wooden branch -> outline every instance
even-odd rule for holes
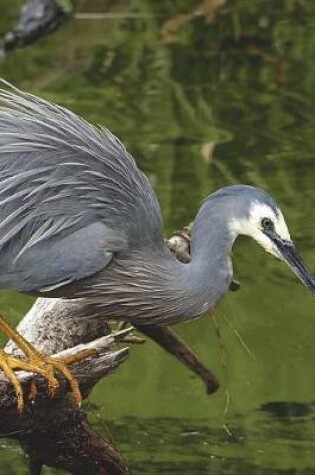
[[[75,378],[77,379],[84,394],[94,386],[100,379],[114,371],[128,357],[129,349],[125,348],[115,351],[109,350],[115,345],[123,340],[133,329],[128,329],[119,332],[115,332],[86,344],[81,344],[53,355],[53,357],[58,358],[77,354],[85,350],[94,349],[98,352],[97,356],[88,358],[78,363],[74,363],[70,368]],[[16,414],[17,410],[15,393],[11,385],[2,372],[0,375],[0,433],[3,433],[3,422],[5,418],[3,412]],[[24,372],[17,372],[25,393],[28,394],[31,381],[35,380],[39,392],[37,398],[49,398],[45,381],[42,376]],[[63,397],[68,391],[67,383],[61,374],[56,373],[56,376],[60,384],[57,397]],[[35,404],[26,401],[26,405]]]
[[[43,465],[69,470],[73,474],[81,474],[92,473],[96,475],[129,475],[129,470],[117,450],[90,427],[82,411],[75,406],[71,397],[67,397],[68,386],[64,379],[58,375],[60,386],[57,396],[48,398],[46,383],[40,376],[21,372],[19,376],[26,394],[28,394],[31,380],[35,378],[38,391],[38,396],[34,402],[25,401],[25,409],[20,416],[17,412],[16,400],[12,385],[0,374],[0,437],[9,437],[18,439],[29,457],[31,474],[40,475]],[[43,353],[57,357],[68,356],[90,348],[97,349],[98,355],[71,366],[74,376],[79,380],[84,398],[99,380],[116,370],[128,357],[129,348],[117,348],[132,337],[130,328],[114,332],[92,306],[79,302],[56,299],[38,299],[18,327],[19,332],[38,348]],[[5,349],[16,356],[20,355],[19,350],[10,341]]]
[[[40,475],[42,466],[45,465],[66,470],[75,475],[130,475],[130,471],[116,449],[92,429],[82,411],[78,411],[68,399],[55,404],[52,411],[48,408],[44,411],[37,411],[42,415],[37,418],[38,427],[29,434],[19,436],[19,440],[29,459],[30,471],[31,475]]]

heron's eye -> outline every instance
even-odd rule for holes
[[[274,225],[272,220],[269,218],[263,218],[261,221],[261,225],[264,230],[269,230],[269,231],[274,229]]]

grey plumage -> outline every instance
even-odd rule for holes
[[[249,221],[252,202],[261,203],[273,212],[276,219],[282,214],[272,199],[261,190],[250,186],[240,185],[224,188],[207,198],[197,215],[192,236],[191,262],[185,265],[175,259],[164,243],[161,214],[156,196],[149,183],[121,142],[106,129],[93,126],[66,109],[12,88],[0,92],[0,174],[0,287],[25,292],[70,298],[84,298],[93,300],[93,304],[101,306],[105,316],[115,317],[140,323],[173,323],[195,317],[211,308],[227,291],[232,278],[231,249],[236,236],[231,227],[231,222],[241,223]],[[308,287],[313,285],[313,277],[308,276]]]
[[[144,242],[148,240],[162,240],[161,219],[158,202],[147,179],[138,169],[134,161],[120,141],[107,130],[94,127],[65,109],[18,91],[12,92],[1,90],[0,100],[4,107],[0,111],[0,250],[0,287],[31,291],[69,279],[77,280],[92,274],[106,265],[114,252],[126,249],[135,242]]]

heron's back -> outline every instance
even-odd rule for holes
[[[0,93],[0,102],[3,106],[0,110],[0,287],[29,291],[65,280],[81,279],[98,271],[109,262],[114,252],[138,246],[146,242],[162,242],[161,215],[156,196],[147,179],[137,167],[133,159],[119,140],[105,129],[96,128],[65,109],[19,91],[9,92],[3,89]]]

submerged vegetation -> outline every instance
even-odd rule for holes
[[[0,75],[20,87],[63,104],[93,122],[106,125],[124,141],[152,182],[159,196],[168,232],[190,222],[203,198],[212,190],[229,183],[244,182],[263,187],[272,194],[284,210],[293,235],[311,268],[315,266],[314,248],[315,62],[315,3],[307,0],[158,0],[76,0],[73,17],[57,31],[29,47],[18,49],[0,58]],[[189,379],[185,371],[150,344],[138,350],[119,375],[97,389],[93,400],[98,404],[91,415],[100,431],[106,432],[104,419],[111,419],[109,426],[135,474],[170,473],[176,469],[188,475],[227,472],[265,475],[290,469],[299,475],[315,468],[313,443],[315,435],[312,418],[314,391],[313,364],[315,353],[312,336],[314,328],[312,300],[282,265],[258,252],[255,245],[246,241],[236,246],[234,259],[237,275],[242,283],[241,291],[229,297],[217,313],[228,354],[226,382],[221,393],[211,399],[206,397],[197,381]],[[182,334],[193,343],[215,371],[222,371],[220,349],[210,319],[181,327]],[[22,0],[1,0],[0,35],[4,35],[15,23]],[[30,301],[2,293],[0,312],[16,320]],[[300,404],[306,411],[292,419],[290,409],[282,419],[264,408],[271,402]],[[1,452],[1,472],[22,474],[16,454],[5,447]],[[223,312],[254,352],[256,360],[249,358],[225,322],[219,317]],[[221,431],[226,387],[232,395],[226,420],[234,435],[234,440]],[[98,13],[92,19],[81,12]],[[186,446],[193,455],[188,460]],[[276,440],[270,442],[271,432]]]

